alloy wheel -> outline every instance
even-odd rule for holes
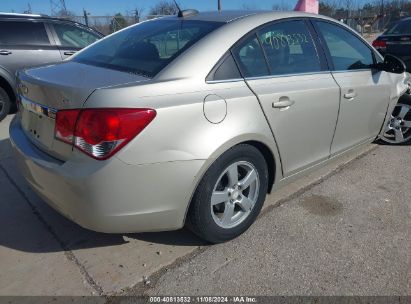
[[[242,223],[250,214],[257,201],[260,183],[258,173],[256,169],[251,163],[244,161],[240,161],[232,164],[224,170],[218,179],[213,191],[211,198],[211,210],[212,216],[216,224],[221,227],[227,229],[235,227]]]
[[[384,133],[381,139],[388,143],[399,144],[407,142],[411,139],[411,106],[407,104],[398,103],[395,108],[387,125]]]

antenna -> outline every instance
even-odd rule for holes
[[[174,0],[174,2],[178,10],[178,17],[183,17],[183,13],[176,0]]]

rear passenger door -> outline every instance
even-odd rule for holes
[[[65,59],[76,53],[76,52],[89,45],[95,42],[101,38],[100,36],[88,29],[72,23],[66,22],[54,22],[49,24],[54,35],[56,43],[60,51],[62,59]]]
[[[329,158],[331,145],[338,116],[339,100],[340,93],[339,88],[325,64],[324,60],[317,51],[310,25],[304,20],[292,20],[273,23],[262,28],[237,45],[232,51],[246,81],[258,98],[276,139],[282,162],[285,177]]]
[[[322,42],[328,54],[333,76],[341,88],[341,98],[339,117],[331,152],[333,154],[339,153],[365,141],[375,138],[379,133],[385,119],[388,106],[390,99],[390,79],[386,72],[373,69],[375,58],[373,51],[368,45],[353,33],[341,26],[331,22],[314,20],[318,32],[321,36]]]
[[[19,69],[26,68],[43,64],[61,61],[61,57],[55,45],[52,45],[49,34],[46,29],[45,24],[41,21],[4,20],[0,20],[0,66],[4,67],[13,75]]]

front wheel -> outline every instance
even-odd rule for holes
[[[401,97],[393,111],[390,119],[385,129],[383,136],[381,136],[381,140],[387,143],[394,144],[402,144],[407,142],[411,140],[411,95],[406,94]]]
[[[255,220],[260,212],[267,193],[268,183],[268,171],[266,162],[262,154],[255,147],[248,145],[238,145],[227,151],[219,158],[215,162],[209,169],[198,186],[189,209],[187,223],[189,228],[196,234],[202,238],[212,243],[221,243],[235,238],[247,230]]]

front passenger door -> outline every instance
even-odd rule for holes
[[[257,96],[275,137],[281,157],[284,175],[289,176],[299,171],[329,158],[331,145],[337,120],[339,103],[339,88],[328,69],[322,64],[309,30],[304,20],[294,20],[272,23],[238,44],[233,50],[233,54],[248,85]]]
[[[390,81],[386,72],[374,70],[372,67],[374,63],[374,54],[370,47],[353,33],[339,25],[325,21],[315,21],[317,29],[321,36],[324,45],[329,56],[329,60],[332,66],[332,72],[333,76],[341,88],[340,107],[338,122],[331,150],[331,154],[337,154],[354,146],[363,142],[376,138],[380,131],[385,119],[390,97]]]

